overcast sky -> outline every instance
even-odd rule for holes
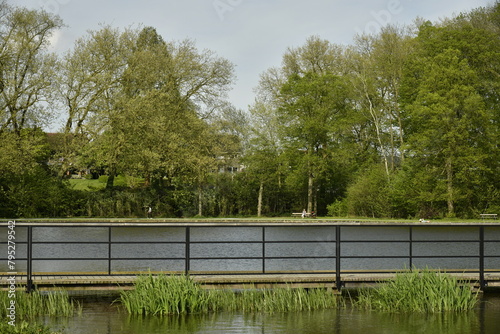
[[[88,30],[98,30],[101,23],[120,28],[128,27],[153,26],[166,41],[189,39],[195,40],[198,49],[209,49],[215,51],[218,55],[228,59],[236,65],[237,80],[230,94],[231,102],[237,107],[245,110],[254,100],[253,89],[257,86],[260,74],[269,68],[280,65],[282,57],[288,47],[297,47],[303,45],[308,37],[315,35],[337,44],[350,44],[356,33],[373,32],[385,24],[410,24],[417,16],[433,21],[475,8],[492,4],[495,0],[8,0],[11,4],[33,8],[42,8],[59,15],[67,26],[55,36],[55,49],[60,52],[70,49],[76,39],[86,34]]]

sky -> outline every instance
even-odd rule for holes
[[[411,24],[417,16],[434,22],[475,8],[492,4],[495,0],[8,0],[9,3],[28,8],[42,8],[61,17],[66,26],[53,36],[53,49],[60,54],[72,48],[75,40],[86,35],[89,30],[99,30],[103,24],[119,28],[152,26],[167,41],[193,40],[199,50],[210,49],[235,64],[236,80],[229,95],[230,102],[237,108],[245,110],[254,102],[255,96],[254,90],[258,84],[260,75],[271,67],[279,67],[283,56],[287,49],[303,46],[309,36],[317,36],[336,44],[351,45],[355,34],[377,32],[380,27],[390,24]]]

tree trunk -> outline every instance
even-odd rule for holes
[[[448,217],[454,217],[454,196],[453,181],[452,158],[448,156],[446,163],[447,185],[447,201],[448,213]]]
[[[308,197],[307,212],[311,213],[314,209],[313,208],[313,197],[314,179],[313,172],[309,171],[308,182]]]
[[[108,174],[108,178],[106,184],[106,189],[111,189],[113,188],[116,171],[115,167],[110,167]]]
[[[263,195],[264,187],[264,183],[262,180],[260,183],[258,198],[258,202],[257,215],[259,217],[261,217],[262,211],[262,205]]]
[[[203,214],[203,202],[202,204],[203,195],[201,183],[198,187],[198,216],[200,216],[200,218]]]

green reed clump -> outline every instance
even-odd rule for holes
[[[281,313],[290,312],[337,308],[340,304],[340,297],[325,289],[318,288],[310,289],[285,287],[287,288],[279,288],[260,290],[246,290],[242,291],[239,300],[239,310],[246,312]]]
[[[62,290],[58,291],[43,293],[37,290],[30,293],[27,293],[23,291],[17,291],[15,295],[16,318],[29,320],[39,316],[70,316],[82,313],[82,306],[77,302],[70,299],[68,293]],[[0,305],[2,305],[0,312],[0,317],[5,318],[7,315],[7,307],[12,299],[8,295],[7,291],[0,291]]]
[[[380,287],[361,290],[355,304],[359,307],[391,312],[407,312],[430,313],[450,311],[458,312],[472,310],[478,302],[478,293],[473,292],[467,283],[462,284],[455,278],[448,274],[440,272],[436,272],[425,269],[426,270],[417,270],[396,275],[395,279],[382,283]]]
[[[189,278],[180,276],[170,276],[160,275],[156,277],[149,275],[139,277],[135,284],[135,290],[127,291],[122,292],[119,299],[121,303],[130,314],[156,315],[169,314],[176,314],[197,313],[209,311],[209,306],[207,294],[203,291],[199,285]]]
[[[229,290],[204,290],[188,276],[170,276],[160,275],[156,277],[149,275],[138,278],[135,289],[130,291],[123,291],[118,301],[124,306],[128,313],[138,315],[154,315],[202,313],[221,311],[263,312],[267,313],[312,310],[338,307],[338,297],[331,292],[324,289],[304,289],[280,288],[263,290],[253,289],[247,289],[240,292],[236,292]]]
[[[16,326],[12,326],[5,322],[0,322],[0,333],[5,334],[60,334],[63,332],[54,332],[48,327],[41,324],[32,324],[24,321],[18,324],[16,321]]]

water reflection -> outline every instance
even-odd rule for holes
[[[246,314],[220,313],[205,315],[173,316],[157,317],[131,317],[114,306],[110,306],[109,300],[85,302],[83,316],[64,320],[47,320],[53,327],[60,328],[64,327],[66,333],[79,334],[93,333],[98,334],[143,334],[170,333],[183,334],[206,333],[288,333],[321,334],[331,333],[352,334],[364,333],[377,334],[397,333],[454,334],[496,334],[500,325],[500,295],[486,295],[481,304],[475,311],[467,313],[419,314],[393,314],[369,311],[361,311],[349,307],[345,309],[279,314]]]

